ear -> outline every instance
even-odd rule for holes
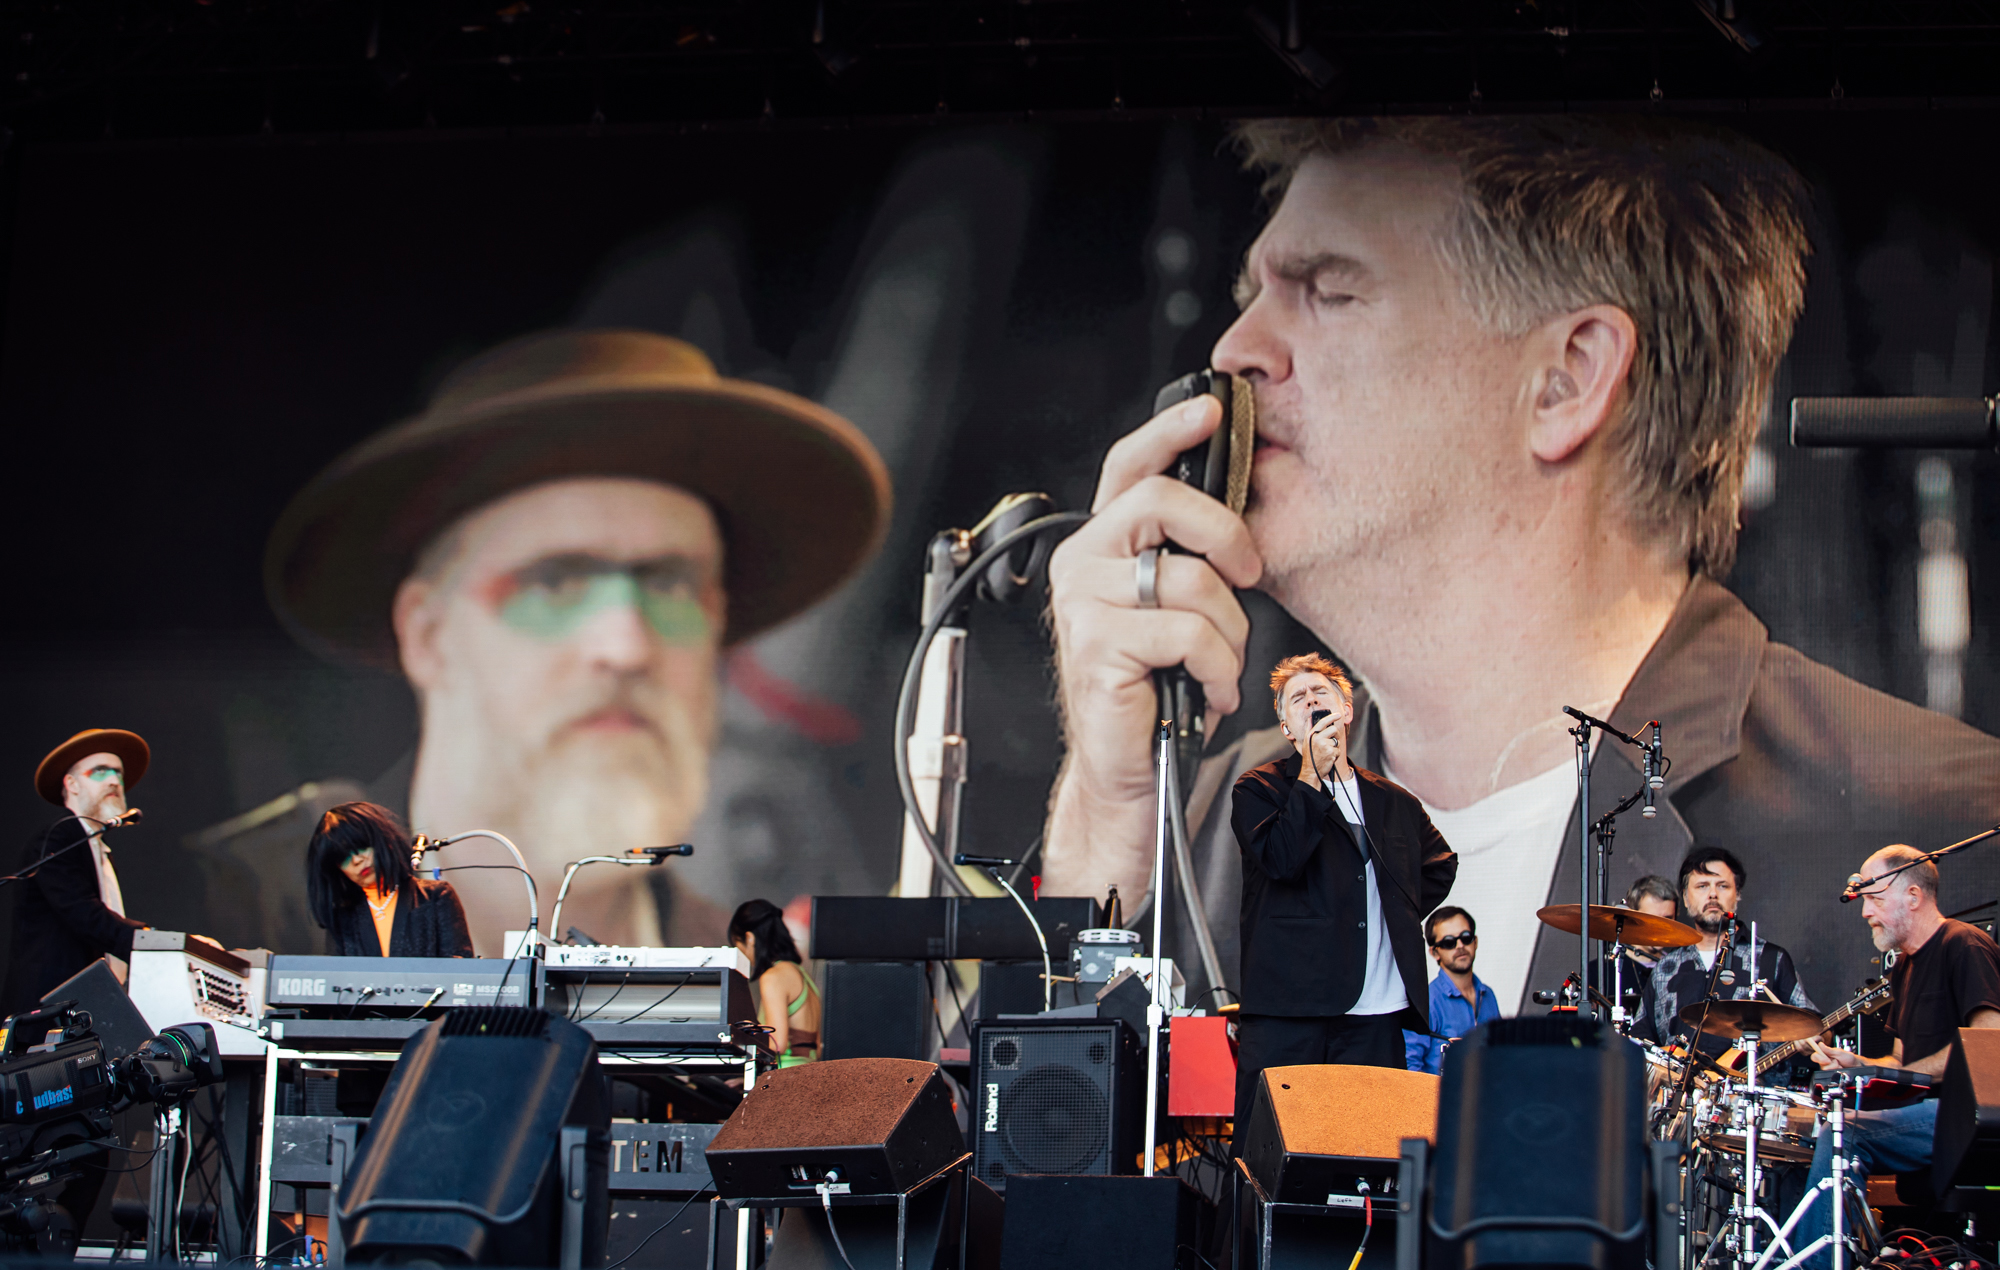
[[[412,577],[405,580],[398,589],[392,607],[392,624],[397,641],[400,663],[407,678],[420,695],[437,683],[442,663],[438,645],[443,609],[436,583]]]
[[[1534,378],[1530,386],[1534,417],[1529,436],[1530,448],[1538,460],[1550,464],[1566,461],[1611,422],[1622,400],[1636,346],[1636,327],[1629,314],[1613,305],[1595,305],[1553,318],[1530,336]]]

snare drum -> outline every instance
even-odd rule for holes
[[[1730,1083],[1717,1093],[1703,1119],[1697,1122],[1697,1138],[1709,1149],[1721,1154],[1740,1156],[1745,1155],[1744,1121],[1753,1117],[1758,1121],[1758,1152],[1760,1159],[1772,1163],[1810,1164],[1814,1154],[1815,1109],[1785,1100],[1760,1100],[1753,1106],[1742,1086]]]

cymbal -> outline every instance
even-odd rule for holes
[[[1590,938],[1646,947],[1690,946],[1699,943],[1700,935],[1694,928],[1672,919],[1660,917],[1623,907],[1592,905],[1590,909]],[[1549,905],[1538,910],[1537,917],[1544,923],[1567,933],[1579,933],[1579,905]]]
[[[1820,1017],[1809,1010],[1755,1000],[1697,1002],[1684,1008],[1678,1015],[1680,1021],[1705,1033],[1731,1039],[1740,1038],[1747,1032],[1756,1031],[1762,1044],[1784,1043],[1817,1036],[1825,1027]],[[1704,1010],[1708,1015],[1703,1023]]]

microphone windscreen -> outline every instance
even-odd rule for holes
[[[1887,398],[1807,397],[1793,399],[1791,413],[1791,444],[1798,447],[1836,447],[1985,449],[1994,447],[1993,409],[1984,399],[1928,397]]]

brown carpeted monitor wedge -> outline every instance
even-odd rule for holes
[[[1435,1140],[1440,1077],[1397,1069],[1336,1065],[1270,1067],[1262,1073],[1249,1124],[1240,1131],[1239,1152],[1245,1165],[1270,1200],[1292,1203],[1324,1203],[1329,1192],[1349,1192],[1356,1175],[1395,1175],[1401,1139],[1414,1136]]]
[[[798,1194],[811,1198],[816,1185],[826,1180],[848,1188],[845,1193],[891,1195],[905,1192],[966,1154],[949,1091],[935,1063],[895,1058],[859,1058],[812,1063],[768,1073],[742,1102],[714,1138],[706,1153],[718,1196],[725,1198],[772,1198]]]

